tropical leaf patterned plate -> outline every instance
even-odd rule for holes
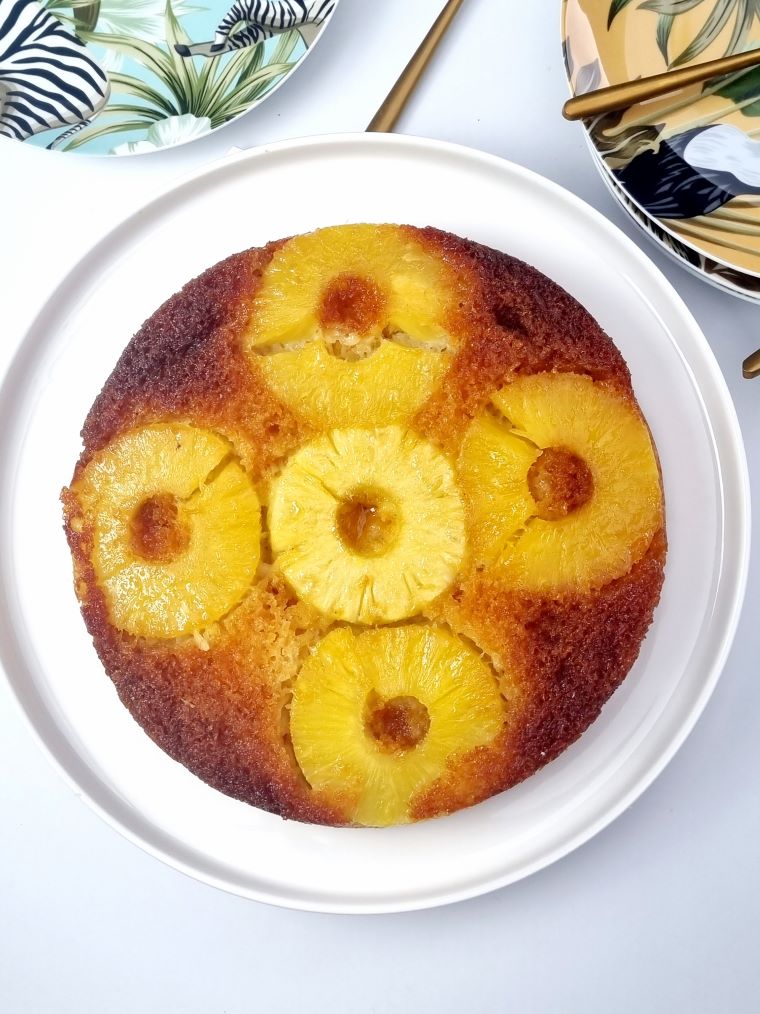
[[[0,136],[44,147],[95,154],[130,154],[146,152],[190,141],[244,114],[274,91],[305,57],[328,21],[339,0],[0,0]]]
[[[726,290],[756,300],[760,294],[760,67],[707,82],[625,110],[586,121],[587,134],[600,167],[616,197],[655,240],[688,266]],[[563,32],[565,59],[571,89],[577,93],[760,46],[760,0],[563,0]]]
[[[729,294],[754,302],[760,302],[760,277],[714,260],[694,247],[684,243],[662,227],[657,220],[650,217],[637,206],[616,182],[614,176],[605,169],[601,156],[593,152],[595,162],[602,178],[613,196],[628,213],[647,238],[677,261],[691,273],[701,277],[715,287]]]

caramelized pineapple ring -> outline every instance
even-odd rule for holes
[[[408,419],[435,390],[448,365],[455,342],[450,333],[450,317],[458,303],[457,280],[451,268],[397,226],[355,225],[323,229],[291,240],[278,249],[266,269],[254,303],[248,346],[278,398],[320,429],[354,425],[357,419],[367,419],[379,426]]]
[[[170,638],[193,632],[219,619],[241,599],[254,577],[260,554],[260,505],[250,479],[233,457],[228,444],[215,434],[186,425],[157,424],[122,435],[90,460],[74,487],[86,525],[92,527],[94,539],[92,562],[99,585],[105,592],[114,626],[136,636]]]
[[[272,485],[268,515],[274,561],[298,595],[327,615],[352,622],[369,623],[399,620],[416,614],[450,585],[461,563],[465,548],[464,509],[451,467],[445,457],[429,443],[397,426],[373,430],[339,429],[298,450]]]
[[[487,412],[473,422],[463,442],[458,472],[470,506],[470,519],[475,555],[482,563],[497,564],[506,578],[517,587],[537,591],[589,590],[626,574],[647,549],[663,518],[658,466],[649,432],[639,413],[613,391],[593,382],[590,377],[566,373],[545,373],[517,378],[491,399],[503,418]]]
[[[439,628],[415,625],[366,631],[357,635],[345,627],[331,631],[308,658],[296,680],[291,708],[290,731],[296,758],[311,787],[346,799],[347,817],[357,824],[383,826],[411,821],[410,802],[445,772],[448,764],[472,749],[490,743],[504,726],[505,707],[493,675],[480,656],[450,633]]]

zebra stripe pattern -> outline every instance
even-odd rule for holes
[[[36,0],[0,0],[0,136],[22,140],[40,132],[63,126],[71,128],[47,147],[54,147],[66,137],[87,125],[108,100],[109,79],[76,36]]]
[[[182,56],[204,55],[213,56],[254,45],[277,34],[306,26],[318,26],[329,16],[335,5],[334,0],[244,0],[237,0],[217,28],[213,42],[190,45],[176,45],[175,49]],[[244,27],[232,31],[242,23]]]

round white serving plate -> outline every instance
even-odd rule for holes
[[[647,787],[683,742],[715,686],[735,631],[747,573],[749,545],[748,479],[739,428],[724,381],[702,333],[673,289],[634,244],[601,216],[563,189],[515,165],[466,148],[402,136],[348,135],[290,142],[252,151],[198,173],[147,205],[100,241],[47,301],[14,358],[0,396],[0,656],[20,705],[47,751],[74,787],[102,817],[147,851],[199,879],[246,897],[301,909],[362,913],[410,910],[464,899],[513,882],[561,857],[603,828]],[[428,823],[391,829],[330,829],[282,821],[215,792],[161,752],[133,721],[104,674],[78,612],[57,498],[80,452],[79,429],[87,410],[129,338],[162,301],[202,269],[236,250],[322,225],[359,221],[431,223],[510,253],[540,268],[584,303],[618,344],[630,365],[637,395],[650,423],[662,462],[670,543],[663,597],[639,659],[596,723],[565,754],[527,782],[474,808]]]

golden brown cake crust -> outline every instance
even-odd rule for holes
[[[303,658],[333,624],[295,597],[264,555],[255,583],[245,599],[201,637],[149,642],[120,632],[113,625],[91,564],[93,534],[84,521],[76,491],[77,479],[92,456],[119,435],[149,422],[179,421],[214,430],[227,438],[259,489],[314,432],[276,398],[242,346],[262,272],[282,241],[231,256],[195,278],[154,313],[129,343],[88,414],[82,432],[84,448],[70,488],[63,493],[66,532],[73,555],[77,595],[96,650],[123,703],[155,743],[205,781],[229,795],[288,818],[339,825],[347,822],[339,800],[311,791],[295,762],[287,731],[288,698]],[[439,815],[483,799],[528,777],[572,743],[594,720],[635,661],[660,594],[666,545],[663,529],[627,575],[588,595],[550,596],[514,592],[473,568],[461,574],[453,587],[426,610],[424,618],[444,624],[476,645],[499,673],[512,672],[513,707],[504,732],[493,745],[476,749],[412,803],[415,818]],[[413,427],[448,453],[456,454],[467,425],[487,403],[492,393],[515,375],[552,371],[581,373],[612,387],[635,407],[629,373],[621,354],[587,311],[555,283],[517,259],[429,227],[411,234],[453,266],[472,296],[452,324],[460,344],[442,384],[414,418]]]

